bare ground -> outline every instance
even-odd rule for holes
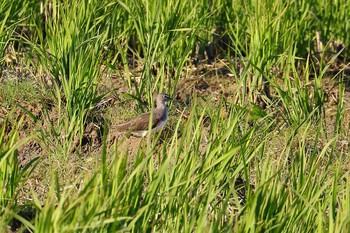
[[[103,103],[91,112],[91,116],[86,125],[81,146],[78,140],[74,141],[76,147],[69,157],[51,156],[49,150],[55,150],[55,138],[52,143],[41,140],[40,133],[50,132],[51,128],[60,117],[57,104],[52,96],[40,95],[41,80],[47,80],[48,76],[44,74],[40,77],[35,78],[32,71],[15,66],[2,72],[1,82],[11,81],[18,83],[29,80],[33,83],[40,97],[36,98],[24,95],[12,100],[10,104],[4,99],[4,95],[0,95],[0,126],[7,123],[6,134],[16,125],[19,119],[23,117],[19,138],[22,139],[33,134],[37,135],[18,150],[18,157],[19,167],[24,168],[32,159],[39,157],[40,161],[21,191],[20,203],[25,203],[32,200],[33,190],[38,196],[39,200],[43,200],[50,186],[52,171],[60,175],[62,188],[68,187],[75,182],[77,176],[82,175],[86,178],[94,175],[95,168],[99,166],[104,130],[107,132],[107,146],[111,149],[116,141],[119,153],[129,155],[131,160],[141,147],[145,147],[145,139],[132,137],[127,137],[122,133],[116,131],[113,126],[137,114],[135,101],[121,94],[129,92],[124,79],[113,72],[106,72],[105,76],[101,81],[101,91],[111,91],[103,100]],[[183,77],[179,81],[175,98],[181,103],[173,104],[170,111],[170,121],[176,122],[176,118],[181,114],[185,121],[189,113],[186,107],[191,105],[193,96],[199,96],[200,104],[205,105],[209,103],[219,107],[223,117],[227,116],[228,112],[225,106],[218,106],[223,97],[227,103],[238,104],[237,95],[238,86],[235,81],[242,71],[242,66],[236,64],[234,68],[226,61],[218,61],[211,64],[205,62],[194,65],[190,65],[185,68]],[[321,82],[326,96],[325,121],[327,131],[319,144],[320,151],[334,132],[334,125],[339,97],[337,85],[338,81],[326,78]],[[347,138],[337,138],[339,152],[348,152],[349,148],[348,140],[350,120],[350,92],[346,90],[344,98],[344,125],[343,130]],[[267,106],[259,96],[268,94],[261,88],[254,101],[266,111],[274,112],[277,106]],[[275,139],[271,140],[272,147],[279,151],[278,142],[283,135],[276,135]],[[169,124],[162,137],[171,134],[174,129],[173,124]],[[312,80],[307,85],[312,90],[314,84]],[[269,97],[274,97],[277,93],[271,92]],[[204,123],[203,127],[204,133],[208,124]],[[202,150],[205,151],[205,141],[203,141]],[[106,120],[107,129],[103,128]],[[136,76],[133,81],[137,82],[138,78]],[[314,143],[311,138],[310,144]],[[105,66],[100,68],[106,70]],[[46,135],[50,137],[50,133]]]

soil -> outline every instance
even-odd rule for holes
[[[18,204],[24,204],[32,200],[32,191],[37,193],[39,200],[43,201],[50,185],[50,173],[53,171],[61,175],[61,187],[65,188],[75,182],[76,174],[82,174],[86,177],[94,176],[94,169],[99,166],[104,132],[107,131],[107,147],[112,148],[117,144],[119,153],[123,155],[128,154],[131,162],[140,148],[147,146],[145,138],[128,137],[123,133],[116,131],[113,126],[141,112],[135,111],[137,102],[123,94],[128,93],[129,89],[124,79],[113,72],[105,72],[105,76],[101,80],[101,92],[110,92],[90,113],[86,123],[81,143],[77,137],[73,142],[75,146],[68,157],[50,157],[48,151],[60,151],[54,146],[58,143],[41,140],[40,133],[46,133],[50,135],[52,125],[56,125],[59,118],[64,117],[59,114],[58,107],[53,97],[45,96],[35,99],[16,99],[11,106],[3,106],[4,100],[0,99],[0,126],[7,124],[5,135],[9,135],[12,128],[17,127],[18,119],[23,118],[23,122],[20,126],[19,140],[29,136],[36,132],[36,136],[18,149],[18,161],[20,168],[25,168],[34,158],[39,158],[40,162],[22,188]],[[225,106],[220,104],[223,97],[227,104],[240,104],[234,94],[239,87],[235,81],[240,75],[243,69],[243,65],[239,64],[230,65],[228,61],[219,60],[210,64],[205,61],[188,65],[183,72],[184,76],[180,79],[175,96],[177,103],[172,104],[170,111],[170,121],[176,122],[176,118],[181,114],[185,121],[188,114],[186,106],[191,105],[193,96],[198,96],[199,104],[205,105],[209,102],[219,107],[223,117],[227,116],[229,110]],[[325,78],[322,82],[326,100],[325,119],[327,130],[327,134],[331,135],[334,130],[334,124],[336,117],[339,96],[336,79]],[[0,81],[11,80],[15,82],[21,82],[25,80],[31,80],[40,93],[41,80],[47,80],[48,76],[44,74],[40,77],[35,78],[31,75],[36,73],[29,69],[27,70],[14,66],[3,71]],[[274,112],[278,105],[268,105],[261,96],[272,98],[278,94],[273,92],[269,93],[262,87],[252,102],[268,112]],[[350,93],[347,89],[344,99],[344,108],[345,114],[343,131],[349,132],[350,116]],[[343,153],[349,150],[348,138],[338,138],[339,148]],[[169,124],[160,137],[165,137],[174,130],[174,124]],[[204,132],[210,123],[210,118],[206,116],[203,124]],[[312,80],[307,85],[310,89],[311,94],[314,85]],[[205,139],[200,149],[205,152]],[[106,66],[101,68],[103,72],[107,70]],[[138,78],[134,76],[134,81],[137,82]],[[320,141],[320,149],[324,145]],[[332,67],[331,73],[336,68]],[[15,76],[20,78],[13,80]],[[54,141],[60,138],[53,138]]]

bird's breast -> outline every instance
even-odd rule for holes
[[[165,120],[160,121],[156,127],[152,129],[152,133],[158,132],[162,130],[165,126],[167,122],[167,118],[163,119]]]

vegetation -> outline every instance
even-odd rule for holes
[[[280,1],[236,0],[230,1],[136,0],[118,1],[102,0],[62,1],[52,0],[34,1],[2,0],[0,7],[0,232],[115,232],[119,231],[152,232],[347,232],[350,227],[349,129],[350,119],[348,98],[349,50],[350,4],[342,0],[331,3],[325,0]],[[181,101],[170,106],[170,122],[164,132],[141,139],[128,138],[113,131],[113,124],[152,108],[153,93],[165,92]]]

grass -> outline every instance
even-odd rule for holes
[[[33,85],[32,81],[25,81],[18,83],[16,83],[11,80],[6,80],[0,84],[1,90],[0,94],[3,98],[4,96],[3,102],[3,106],[6,107],[10,107],[14,105],[19,104],[22,102],[28,101],[32,101],[38,98],[39,98],[38,89]]]
[[[115,232],[119,231],[148,232],[324,232],[346,232],[350,225],[349,217],[350,206],[348,142],[350,121],[346,70],[348,66],[349,51],[330,46],[336,42],[346,46],[349,42],[348,4],[344,0],[331,5],[321,0],[312,3],[307,1],[217,1],[213,2],[197,1],[73,1],[66,3],[59,1],[46,1],[31,3],[4,0],[0,8],[0,64],[3,77],[0,81],[0,217],[0,230],[6,232]],[[153,93],[166,92],[177,97],[180,103],[171,103],[167,128],[161,133],[142,139],[126,138],[113,130],[114,124],[152,108]],[[28,70],[34,79],[24,79],[16,76],[26,76],[22,70]],[[321,52],[315,46],[320,42],[324,45]],[[15,75],[8,75],[12,69],[19,70]],[[11,62],[6,56],[17,57]],[[317,41],[317,33],[322,41]]]

